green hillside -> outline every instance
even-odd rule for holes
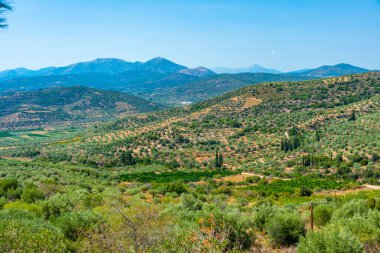
[[[0,129],[9,129],[13,128],[42,126],[67,125],[98,121],[102,121],[112,119],[118,117],[156,110],[161,107],[159,105],[128,94],[116,92],[93,89],[81,86],[75,86],[66,88],[60,87],[28,92],[9,92],[0,94]]]
[[[377,125],[379,100],[379,72],[314,81],[300,82],[267,83],[247,87],[210,100],[189,106],[136,117],[130,117],[88,130],[84,135],[83,142],[78,142],[71,146],[45,146],[41,156],[58,161],[64,159],[68,156],[75,161],[84,162],[89,159],[103,166],[113,166],[120,163],[120,150],[131,150],[135,159],[144,163],[159,163],[174,168],[213,168],[216,149],[223,154],[225,167],[232,169],[254,170],[260,173],[286,177],[294,171],[298,172],[303,159],[312,156],[331,167],[334,159],[340,155],[351,167],[358,160],[370,161],[374,153],[378,152],[376,145],[378,141]],[[313,170],[314,166],[305,166],[304,171]],[[355,113],[355,120],[348,120]],[[347,136],[355,130],[355,135]],[[373,138],[363,138],[369,134]],[[374,149],[368,148],[374,145]]]
[[[71,133],[41,129],[2,132],[0,138],[16,139],[23,135],[32,136],[31,141],[0,145],[0,205],[0,223],[4,227],[0,232],[0,247],[50,252],[282,252],[341,252],[341,248],[350,252],[376,252],[380,245],[380,149],[379,145],[380,135],[380,73],[368,73],[327,79],[296,82],[273,82],[248,86],[197,104],[131,116],[91,127],[80,133],[76,130]]]

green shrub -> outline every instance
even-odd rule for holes
[[[353,200],[349,202],[348,202],[334,212],[332,218],[333,220],[337,220],[347,218],[349,218],[355,215],[355,214],[360,215],[367,213],[368,209],[365,200],[359,200],[361,199],[357,200]]]
[[[39,206],[35,204],[31,204],[20,201],[16,201],[14,202],[10,202],[4,205],[3,209],[7,210],[15,210],[26,211],[34,214],[38,216],[42,216],[42,208]]]
[[[206,237],[210,234],[215,237],[216,241],[220,237],[226,237],[227,241],[226,242],[224,251],[228,250],[236,252],[232,250],[247,250],[251,248],[255,240],[255,236],[252,229],[253,225],[249,220],[241,217],[240,213],[231,213],[224,211],[216,210],[211,213],[205,216],[200,221],[201,229],[201,233],[204,233]]]
[[[160,184],[158,190],[159,188],[160,193],[164,194],[167,193],[176,193],[179,195],[187,192],[187,185],[181,181],[176,181],[174,182],[164,183]]]
[[[313,192],[312,191],[311,189],[305,186],[302,186],[300,189],[300,196],[303,197],[307,196],[311,196]]]
[[[45,197],[44,195],[36,186],[33,185],[25,187],[21,195],[21,199],[25,202],[28,203],[32,203],[36,202],[36,201],[44,198]]]
[[[66,212],[69,212],[73,207],[73,203],[68,199],[67,195],[57,194],[46,200],[42,202],[41,203],[43,213],[46,218],[57,217]]]
[[[333,226],[329,225],[322,230],[318,232],[309,232],[305,237],[301,238],[299,244],[297,248],[297,253],[322,253],[326,252],[331,253],[344,253],[348,252],[353,253],[359,253],[363,252],[363,246],[359,240],[351,233],[348,230]]]
[[[284,213],[276,213],[273,217],[269,222],[267,226],[268,235],[272,241],[275,245],[292,245],[297,243],[300,237],[304,235],[306,231],[304,225],[304,223],[300,217],[295,213],[286,212]]]
[[[64,252],[68,252],[67,244],[61,231],[44,220],[36,218],[25,218],[26,214],[15,218],[16,215],[12,214],[10,218],[8,215],[0,214],[0,252],[53,252],[57,253]]]
[[[203,206],[202,202],[198,199],[193,196],[195,195],[189,194],[182,194],[181,197],[181,205],[185,208],[189,210],[201,210]]]
[[[0,180],[0,194],[3,194],[12,189],[16,189],[18,187],[18,183],[17,179],[13,178],[5,178]]]
[[[253,218],[253,223],[256,228],[260,230],[263,230],[268,222],[274,215],[276,211],[276,210],[274,207],[266,205],[261,205],[263,206],[260,206],[255,210]]]
[[[80,232],[83,232],[88,229],[97,225],[100,221],[100,216],[91,211],[87,210],[85,211],[77,211],[63,214],[63,215],[53,220],[53,224],[60,228],[61,230],[68,239],[75,240],[80,234]]]
[[[330,220],[334,210],[332,207],[328,206],[316,206],[314,209],[314,219],[315,223],[319,226],[325,226]]]

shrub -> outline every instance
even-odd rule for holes
[[[36,201],[44,198],[44,195],[36,186],[33,185],[25,187],[21,195],[21,198],[24,202],[29,203],[33,203]]]
[[[41,202],[43,213],[46,218],[57,217],[62,214],[66,212],[68,212],[73,208],[73,204],[71,202],[67,197],[67,196],[59,194],[57,194],[45,201]]]
[[[181,181],[177,181],[173,182],[167,183],[162,183],[159,187],[159,192],[163,194],[171,192],[177,193],[178,195],[187,192],[187,189],[186,184],[185,184]]]
[[[16,201],[14,202],[10,202],[4,205],[3,209],[14,210],[26,211],[32,213],[33,213],[38,216],[41,216],[42,214],[42,208],[39,206],[35,204],[31,204],[20,201]]]
[[[194,195],[190,194],[183,194],[181,197],[181,203],[184,208],[191,210],[201,210],[203,205],[201,201],[200,200],[195,198]]]
[[[13,217],[8,217],[8,215],[2,214],[0,216],[0,252],[54,252],[58,253],[63,252],[68,252],[66,241],[61,231],[57,228],[46,222],[41,219],[35,218],[25,218],[26,215],[15,217],[16,215],[12,214]]]
[[[274,215],[276,211],[276,209],[271,206],[265,205],[261,205],[263,206],[259,206],[254,213],[253,222],[254,225],[257,229],[262,230],[263,230],[268,222]]]
[[[77,211],[63,214],[63,215],[55,219],[53,222],[56,226],[60,228],[67,238],[72,239],[70,240],[75,240],[81,232],[86,230],[96,225],[100,221],[100,217],[91,211],[85,210],[87,211]]]
[[[356,214],[361,215],[367,213],[368,209],[364,200],[353,200],[349,202],[348,202],[341,207],[335,211],[332,217],[333,220],[338,220],[340,219],[349,218],[355,215]]]
[[[269,222],[267,226],[268,235],[275,245],[292,245],[297,243],[300,237],[304,235],[306,231],[304,225],[304,223],[300,217],[295,213],[286,212],[284,213],[276,213],[273,218]]]
[[[318,232],[309,232],[306,237],[301,238],[299,244],[297,248],[297,252],[302,253],[319,253],[323,252],[340,253],[344,253],[348,252],[353,253],[359,253],[363,252],[363,246],[359,240],[351,233],[348,230],[333,226],[329,226]]]
[[[212,245],[216,243],[224,246],[220,251],[246,250],[250,249],[254,242],[255,237],[252,231],[252,224],[246,219],[242,218],[239,213],[227,213],[224,211],[214,211],[203,218],[199,220],[200,226],[200,233],[199,237],[203,239],[206,238],[206,244]],[[213,250],[213,248],[208,249]],[[206,251],[207,249],[202,249]]]
[[[300,196],[303,197],[307,196],[311,196],[313,192],[312,191],[312,190],[305,186],[302,186],[300,189]]]
[[[325,226],[330,220],[334,210],[332,207],[328,206],[316,206],[314,210],[314,219],[315,223],[319,226]]]
[[[18,183],[17,179],[13,178],[8,178],[0,180],[0,194],[3,194],[12,189],[14,190],[15,189],[18,187]]]

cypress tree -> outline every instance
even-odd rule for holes
[[[216,150],[215,157],[215,167],[217,168],[221,167],[219,165],[219,159],[218,150]]]
[[[353,108],[351,115],[349,119],[349,121],[355,121],[356,120],[356,116],[355,111]]]
[[[223,157],[221,153],[219,155],[219,159],[218,164],[221,169],[223,166]]]

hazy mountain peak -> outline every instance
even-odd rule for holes
[[[216,73],[205,67],[201,66],[199,67],[198,67],[190,69],[183,69],[179,71],[178,72],[178,73],[190,75],[198,77],[202,77],[207,76],[216,75]]]
[[[247,67],[237,68],[232,68],[220,67],[212,68],[213,71],[217,73],[226,73],[230,74],[245,73],[267,73],[278,74],[283,72],[273,69],[264,67],[258,64],[254,64],[252,65]]]
[[[369,71],[368,69],[362,68],[345,63],[338,63],[340,64],[332,65],[334,66],[326,65],[317,68],[302,72],[303,75],[314,76],[319,77],[338,76],[342,75],[355,74],[364,73]]]
[[[171,61],[161,57],[156,57],[146,62],[141,66],[141,70],[156,72],[161,73],[174,73],[179,71],[183,69],[187,69],[187,67],[177,64]]]

